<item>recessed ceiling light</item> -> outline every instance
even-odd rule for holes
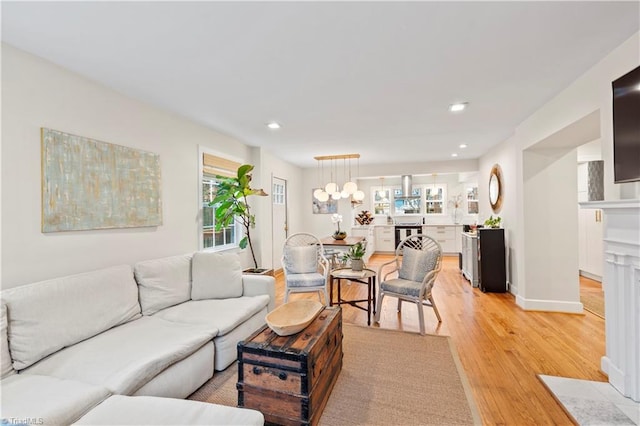
[[[456,157],[459,155],[456,153],[452,153],[451,155],[452,157]]]
[[[460,143],[459,148],[463,149],[467,148],[467,144],[461,144]]]
[[[267,127],[271,129],[280,129],[281,127],[281,125],[279,123],[275,122],[271,122],[267,124]]]
[[[449,107],[449,111],[452,112],[459,112],[464,110],[468,104],[468,102],[465,102],[461,103],[455,103],[450,105]]]

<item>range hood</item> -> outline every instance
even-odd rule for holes
[[[402,199],[415,198],[421,198],[418,196],[412,195],[412,176],[410,175],[402,175],[401,178],[401,187],[402,193],[400,197],[395,197],[398,198]]]

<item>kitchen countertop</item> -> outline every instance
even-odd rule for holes
[[[395,224],[389,224],[383,223],[385,224],[381,224],[359,225],[354,225],[350,228],[355,229],[368,229],[372,227],[395,227]],[[420,224],[419,226],[458,226],[462,227],[463,225],[464,224],[444,223],[428,223],[424,224]]]

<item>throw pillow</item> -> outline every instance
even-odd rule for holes
[[[284,254],[285,263],[284,266],[286,269],[287,273],[293,274],[317,272],[318,266],[318,246],[314,245],[309,246],[291,247],[285,247]]]
[[[6,377],[15,373],[12,366],[12,362],[9,350],[7,332],[7,326],[8,328],[7,320],[6,307],[3,303],[0,307],[0,313],[1,317],[0,324],[0,342],[1,348],[0,357],[1,363],[0,378],[4,379]]]
[[[439,254],[437,250],[430,250],[424,251],[406,247],[403,250],[403,255],[401,267],[398,274],[399,278],[412,281],[422,282],[426,274],[435,268]]]
[[[198,252],[193,255],[192,264],[192,282],[191,297],[193,300],[212,299],[221,299],[239,297],[243,295],[242,270],[239,254],[234,253]]]

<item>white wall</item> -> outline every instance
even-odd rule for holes
[[[637,184],[627,184],[617,185],[613,183],[613,142],[612,97],[611,82],[640,64],[640,33],[636,33],[574,82],[553,99],[528,118],[517,128],[518,142],[521,150],[531,146],[588,115],[594,111],[599,111],[601,140],[605,165],[605,200],[611,200],[620,199],[621,188],[628,187],[635,187]]]
[[[602,144],[599,138],[578,147],[577,152],[577,159],[578,163],[583,163],[585,162],[602,160]]]
[[[304,204],[302,201],[303,173],[302,169],[279,159],[261,148],[253,148],[254,153],[253,157],[256,162],[261,165],[259,174],[254,176],[254,188],[262,187],[270,196],[272,192],[271,184],[273,176],[287,181],[287,209],[288,235],[305,231],[302,221],[302,215],[299,214],[300,206]],[[261,222],[256,235],[260,247],[258,256],[261,267],[277,269],[281,267],[279,258],[273,256],[272,241],[272,197],[257,197],[259,204],[255,207],[256,216]]]
[[[576,285],[572,277],[578,276],[573,254],[577,257],[577,231],[573,226],[577,221],[575,210],[576,175],[575,170],[576,157],[575,147],[599,138],[602,144],[602,157],[605,162],[605,199],[612,200],[630,196],[640,197],[637,183],[618,185],[613,184],[612,104],[611,81],[640,64],[640,32],[636,34],[608,55],[569,86],[519,125],[507,144],[513,144],[514,153],[504,158],[501,150],[489,152],[480,159],[480,181],[491,163],[505,164],[509,160],[517,175],[507,180],[506,185],[513,185],[515,206],[510,206],[515,214],[515,220],[508,231],[512,270],[511,277],[518,294],[517,303],[524,308],[576,312]],[[566,149],[565,155],[558,154],[545,168],[537,164],[541,149]],[[564,262],[557,262],[564,257],[556,250],[549,251],[549,244],[559,243],[562,250],[570,252]],[[565,200],[556,195],[565,193],[571,202],[571,215],[565,209]],[[546,268],[547,277],[552,277],[552,285],[534,271]],[[554,190],[551,194],[536,186],[553,184]],[[526,168],[540,174],[526,176]],[[567,286],[557,284],[564,279],[571,280]],[[481,214],[486,211],[487,204],[481,203]],[[539,209],[563,209],[555,212]],[[570,194],[568,186],[573,186]],[[482,200],[487,196],[480,194]]]
[[[139,260],[191,252],[198,249],[197,217],[198,213],[198,144],[249,162],[251,155],[250,149],[239,141],[174,115],[146,105],[86,79],[39,58],[2,44],[2,287],[8,287],[124,263],[132,264]],[[157,227],[51,233],[41,234],[40,127],[46,127],[103,141],[154,152],[160,155],[162,179],[163,224]],[[270,173],[257,167],[260,174]],[[265,222],[258,220],[259,228]]]
[[[479,219],[477,223],[481,224],[492,215],[501,217],[501,224],[505,231],[507,277],[510,293],[518,294],[518,285],[517,276],[518,264],[514,262],[516,250],[515,244],[516,238],[517,211],[518,205],[517,186],[518,172],[516,166],[516,147],[512,137],[494,147],[479,160],[478,186],[479,208]],[[489,199],[489,178],[494,164],[498,164],[502,172],[503,181],[502,191],[503,195],[501,208],[497,213],[493,213]]]
[[[578,258],[578,229],[576,212],[577,198],[577,175],[575,170],[577,159],[576,149],[567,148],[540,150],[525,150],[524,155],[524,205],[525,255],[526,261],[525,280],[517,299],[524,308],[543,310],[556,310],[570,312],[582,312],[582,306],[579,301]]]

